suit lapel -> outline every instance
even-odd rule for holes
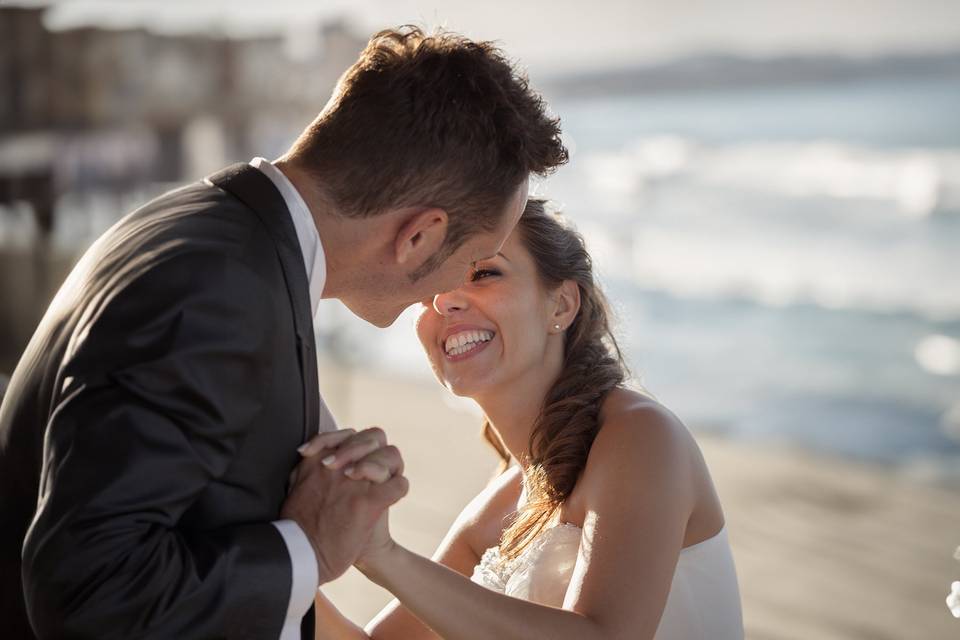
[[[292,307],[304,396],[303,442],[316,433],[320,418],[321,403],[319,392],[316,349],[307,275],[300,246],[290,213],[281,195],[271,181],[260,170],[245,163],[238,163],[209,176],[206,181],[232,194],[253,210],[265,226],[273,241],[281,264],[286,286]]]

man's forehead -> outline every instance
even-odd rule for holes
[[[511,199],[511,204],[517,203],[519,211],[510,211],[512,219],[505,215],[505,221],[510,220],[511,226],[509,231],[501,240],[496,250],[475,260],[470,263],[472,269],[477,263],[489,260],[501,254],[500,250],[507,241],[516,226],[526,206],[529,196],[528,194],[529,180],[524,180],[513,195]]]

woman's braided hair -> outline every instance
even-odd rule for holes
[[[524,475],[526,502],[504,531],[500,543],[501,558],[507,561],[519,555],[552,520],[571,493],[586,463],[590,449],[599,429],[599,412],[606,395],[626,380],[628,371],[611,329],[609,304],[594,278],[591,258],[586,249],[583,238],[559,214],[547,212],[544,200],[530,199],[515,229],[533,258],[541,283],[550,290],[567,280],[575,281],[579,287],[580,308],[572,324],[565,331],[563,368],[545,397],[543,406],[531,433]],[[501,470],[510,465],[510,454],[489,423],[484,421],[483,435],[501,457]]]

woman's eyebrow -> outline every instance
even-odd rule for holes
[[[487,261],[491,260],[498,256],[503,257],[507,262],[511,262],[509,258],[501,252],[499,252],[493,256],[486,258],[481,259],[471,263],[471,268],[475,268],[477,264]]]

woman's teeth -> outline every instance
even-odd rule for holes
[[[480,344],[490,341],[494,337],[494,332],[485,330],[472,330],[458,333],[448,337],[444,345],[445,351],[449,356],[459,355],[468,351],[476,347]]]

